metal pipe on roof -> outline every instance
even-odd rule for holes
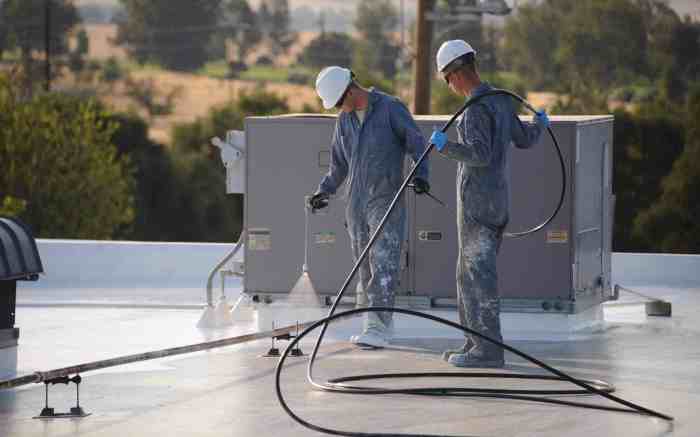
[[[8,380],[0,381],[0,390],[13,388],[34,383],[40,383],[65,376],[138,362],[195,352],[250,342],[263,339],[285,336],[299,330],[303,330],[315,322],[307,322],[302,324],[297,324],[266,331],[184,346],[164,349],[103,360],[42,372],[38,372]]]

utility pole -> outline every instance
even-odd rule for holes
[[[324,36],[326,32],[326,27],[325,14],[324,10],[321,10],[319,14],[319,18],[318,23],[320,30],[320,36]]]
[[[50,22],[51,16],[51,0],[45,0],[45,45],[45,88],[47,92],[51,92],[51,59],[50,55],[51,49],[50,45],[51,43],[51,26]]]
[[[430,111],[430,105],[431,65],[430,59],[432,35],[432,21],[428,20],[426,15],[434,9],[435,0],[418,0],[418,5],[416,29],[416,56],[414,62],[414,103],[413,112],[416,114],[428,114]]]
[[[400,0],[400,4],[399,8],[400,12],[400,29],[401,47],[401,51],[405,53],[405,17],[404,0]]]

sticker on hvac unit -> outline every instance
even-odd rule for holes
[[[321,245],[328,244],[334,244],[336,241],[336,236],[335,232],[320,232],[314,234],[314,240],[315,244]]]
[[[256,229],[248,229],[248,244],[246,249],[253,251],[267,251],[271,250],[271,233],[270,229],[260,228]]]
[[[419,241],[427,241],[425,242],[434,241],[442,241],[443,237],[443,236],[442,232],[438,231],[429,231],[423,230],[418,232],[418,237]]]
[[[551,230],[547,231],[546,238],[547,243],[552,244],[557,244],[568,243],[568,231],[562,230]]]

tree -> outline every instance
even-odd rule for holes
[[[258,14],[259,20],[262,26],[265,30],[266,36],[270,43],[273,55],[278,56],[287,52],[291,46],[296,40],[296,34],[292,31],[289,4],[288,0],[262,0]]]
[[[540,4],[522,4],[518,10],[518,14],[509,17],[504,28],[504,40],[502,57],[506,67],[516,72],[530,81],[529,86],[536,89],[547,88],[554,88],[560,80],[564,80],[560,73],[561,66],[557,63],[554,56],[558,46],[560,28],[563,24],[564,17],[572,9],[574,0],[546,0]]]
[[[224,0],[221,6],[222,14],[221,12],[220,24],[225,30],[214,35],[215,47],[219,48],[223,48],[226,39],[231,41],[237,49],[237,58],[238,62],[245,63],[246,56],[253,47],[260,42],[262,35],[259,25],[257,14],[251,9],[247,0]]]
[[[26,210],[27,200],[18,199],[11,196],[5,196],[2,198],[0,198],[0,216],[9,217],[13,217],[18,216]]]
[[[0,3],[0,23],[3,23],[2,31],[5,35],[5,48],[9,50],[19,49],[24,60],[30,58],[32,51],[43,51],[45,47],[46,0],[5,0]],[[76,8],[71,0],[50,0],[50,18],[51,36],[50,41],[52,54],[63,54],[68,52],[68,37],[76,25],[81,22]]]
[[[25,87],[32,83],[38,69],[35,64],[37,63],[32,53],[36,51],[45,51],[46,0],[5,0],[0,3],[0,54],[5,50],[19,50],[26,79]],[[68,38],[75,27],[81,21],[72,0],[50,0],[50,54],[55,55],[61,55],[68,52]]]
[[[28,99],[20,99],[9,75],[3,73],[0,77],[0,152],[0,204],[20,204],[19,217],[29,224],[38,236],[44,238],[110,239],[118,228],[131,222],[134,214],[131,193],[133,179],[130,174],[128,160],[118,156],[116,148],[110,140],[116,126],[102,120],[102,114],[94,101],[57,94],[44,94]]]
[[[585,108],[589,105],[599,106],[601,101],[605,103],[609,94],[617,88],[629,85],[637,81],[654,81],[665,75],[678,96],[677,85],[697,76],[697,63],[687,61],[697,58],[698,43],[691,29],[700,25],[688,21],[689,26],[681,26],[682,21],[664,0],[594,0],[583,2],[572,0],[545,0],[521,5],[519,13],[506,20],[501,58],[506,66],[529,80],[531,88],[546,88],[568,95],[574,107]]]
[[[664,34],[665,38],[659,38],[654,47],[654,65],[661,66],[662,86],[663,97],[671,101],[683,100],[687,93],[690,86],[700,75],[700,59],[698,55],[700,51],[700,23],[691,21],[688,16],[684,21],[668,19],[671,23],[668,32]]]
[[[352,64],[353,41],[349,35],[342,33],[331,32],[329,33],[323,33],[314,39],[307,45],[299,56],[299,62],[305,65],[316,68],[321,68],[330,65],[336,65],[350,68]]]
[[[228,130],[235,129],[243,130],[245,116],[273,115],[286,113],[290,110],[285,99],[273,93],[268,92],[261,88],[257,88],[251,92],[244,92],[239,95],[238,100],[229,102],[211,109],[206,117],[201,117],[191,123],[177,124],[173,129],[173,149],[182,154],[188,154],[193,153],[200,154],[205,151],[216,150],[210,144],[210,139],[215,136],[224,136]],[[215,162],[219,159],[217,155]]]
[[[117,81],[123,78],[124,72],[121,67],[118,60],[115,57],[111,56],[105,62],[102,68],[102,72],[101,76],[102,80],[111,86]]]
[[[396,64],[401,48],[393,42],[392,34],[398,25],[398,12],[390,0],[361,0],[358,4],[354,25],[360,37],[356,45],[354,60],[356,70],[366,70],[373,73],[380,72],[387,78],[393,78],[396,73]]]
[[[2,59],[4,53],[9,43],[8,38],[8,33],[7,26],[5,23],[4,13],[2,13],[4,8],[3,7],[2,1],[0,1],[0,59]]]
[[[167,68],[178,70],[192,70],[200,67],[208,60],[207,48],[217,28],[218,16],[221,0],[120,0],[125,12],[117,21],[118,28],[116,42],[126,47],[127,51],[139,62],[155,62]]]
[[[70,52],[68,65],[72,72],[76,74],[80,73],[85,68],[85,57],[89,51],[89,39],[87,33],[83,28],[77,33],[76,40],[76,46],[74,50]]]
[[[117,127],[110,138],[117,147],[119,156],[127,157],[133,165],[132,173],[135,180],[134,197],[135,214],[133,222],[120,227],[114,237],[122,239],[145,241],[201,241],[206,235],[192,235],[188,230],[189,216],[197,212],[192,211],[191,204],[185,200],[192,197],[186,178],[169,149],[150,140],[148,136],[148,126],[142,118],[134,114],[110,113],[104,119]]]
[[[633,225],[638,214],[651,206],[660,194],[660,182],[670,173],[674,162],[682,153],[685,141],[683,123],[674,120],[665,114],[647,113],[638,115],[617,111],[615,115],[614,132],[614,161],[613,189],[616,195],[614,238],[614,251],[644,251],[652,249],[647,242],[632,233]]]
[[[225,171],[220,159],[218,150],[210,145],[210,139],[215,136],[223,137],[230,129],[243,129],[244,116],[253,115],[270,115],[288,112],[289,109],[284,99],[260,89],[256,89],[251,93],[244,93],[235,101],[212,108],[207,116],[199,118],[193,122],[176,125],[173,131],[173,142],[174,162],[180,178],[178,185],[181,191],[179,202],[181,211],[177,217],[180,227],[178,237],[180,241],[232,241],[237,239],[242,227],[242,214],[243,200],[242,195],[225,195]]]
[[[647,62],[647,31],[643,14],[638,5],[631,0],[595,0],[586,2],[576,2],[574,7],[563,23],[558,47],[555,54],[555,58],[567,80],[563,84],[566,92],[573,96],[579,96],[594,90],[607,90],[630,81],[634,78],[648,74],[649,70]]]
[[[696,82],[692,88],[686,104],[686,146],[680,156],[675,162],[671,171],[661,184],[661,193],[655,202],[639,214],[634,223],[634,236],[646,243],[653,251],[695,253],[700,253],[700,168],[697,164],[700,160],[700,127],[697,122],[700,118],[700,82]]]

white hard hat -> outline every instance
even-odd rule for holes
[[[330,109],[336,106],[352,81],[352,72],[348,69],[336,66],[325,67],[318,75],[316,82],[316,89],[317,93],[322,100],[324,109]]]
[[[437,70],[442,73],[451,62],[465,55],[472,53],[476,56],[476,52],[469,44],[462,40],[450,40],[444,42],[440,47],[437,53],[436,59],[437,65]]]

